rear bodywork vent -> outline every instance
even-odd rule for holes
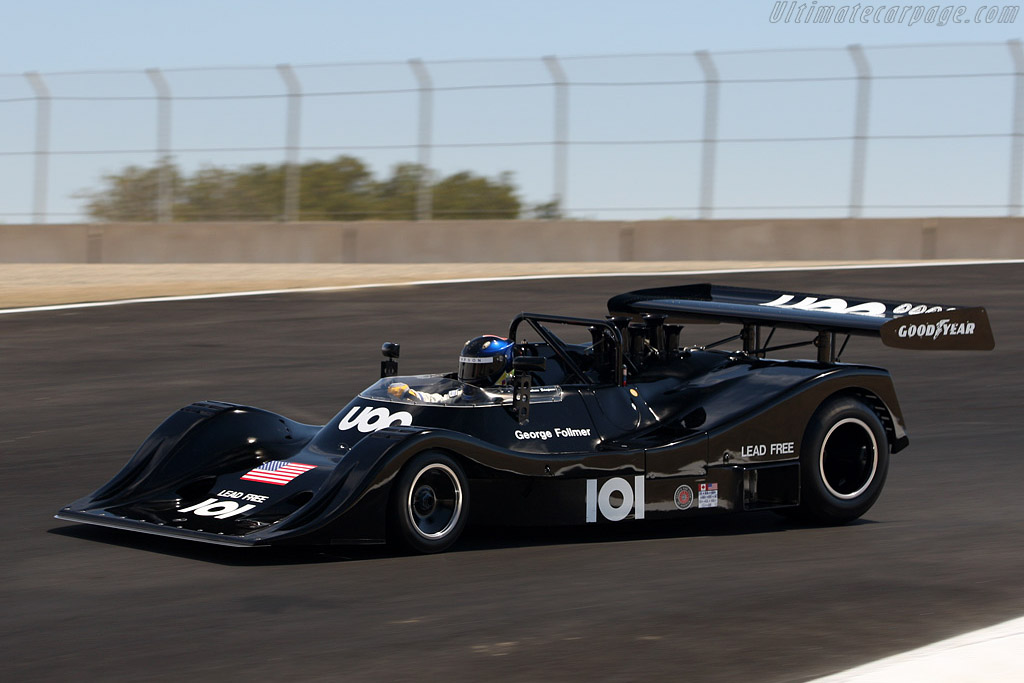
[[[791,462],[775,463],[743,468],[743,506],[745,510],[753,510],[797,506],[800,502],[800,462]]]

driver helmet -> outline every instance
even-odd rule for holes
[[[494,335],[484,335],[469,340],[462,349],[459,360],[458,379],[466,383],[477,386],[490,386],[495,384],[511,369],[514,344],[511,339]]]

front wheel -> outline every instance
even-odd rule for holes
[[[419,553],[433,553],[445,551],[457,540],[468,520],[469,494],[468,481],[462,469],[454,459],[442,452],[426,451],[411,459],[403,468],[395,484],[391,499],[390,520],[394,536],[406,547]]]
[[[806,431],[800,458],[801,468],[801,505],[795,512],[797,517],[809,522],[823,524],[844,524],[860,517],[874,504],[881,492],[887,473],[890,450],[884,427],[873,410],[855,398],[845,397],[824,402],[815,413]]]

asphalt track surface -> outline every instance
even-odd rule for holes
[[[987,306],[998,344],[994,353],[894,351],[868,339],[852,341],[845,357],[889,367],[894,373],[912,444],[893,459],[883,496],[863,520],[842,528],[801,528],[768,512],[662,524],[627,523],[571,529],[472,529],[452,552],[435,556],[402,556],[385,548],[301,550],[223,548],[59,522],[52,513],[112,477],[152,428],[178,407],[205,398],[258,405],[306,422],[323,422],[376,376],[382,340],[401,341],[403,374],[451,368],[463,340],[478,333],[502,331],[519,310],[600,316],[608,296],[632,288],[700,281],[699,276],[500,282],[145,304],[0,316],[0,503],[4,512],[0,529],[0,677],[4,680],[487,680],[611,680],[792,681],[824,675],[1024,614],[1021,427],[1024,265],[1009,265],[716,275],[722,284]]]

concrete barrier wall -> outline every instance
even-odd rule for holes
[[[927,219],[809,219],[617,222],[613,221],[448,221],[408,222],[96,224],[56,225],[0,225],[0,262],[15,263],[387,263],[742,260],[818,260],[1024,258],[1024,218],[935,218]]]

